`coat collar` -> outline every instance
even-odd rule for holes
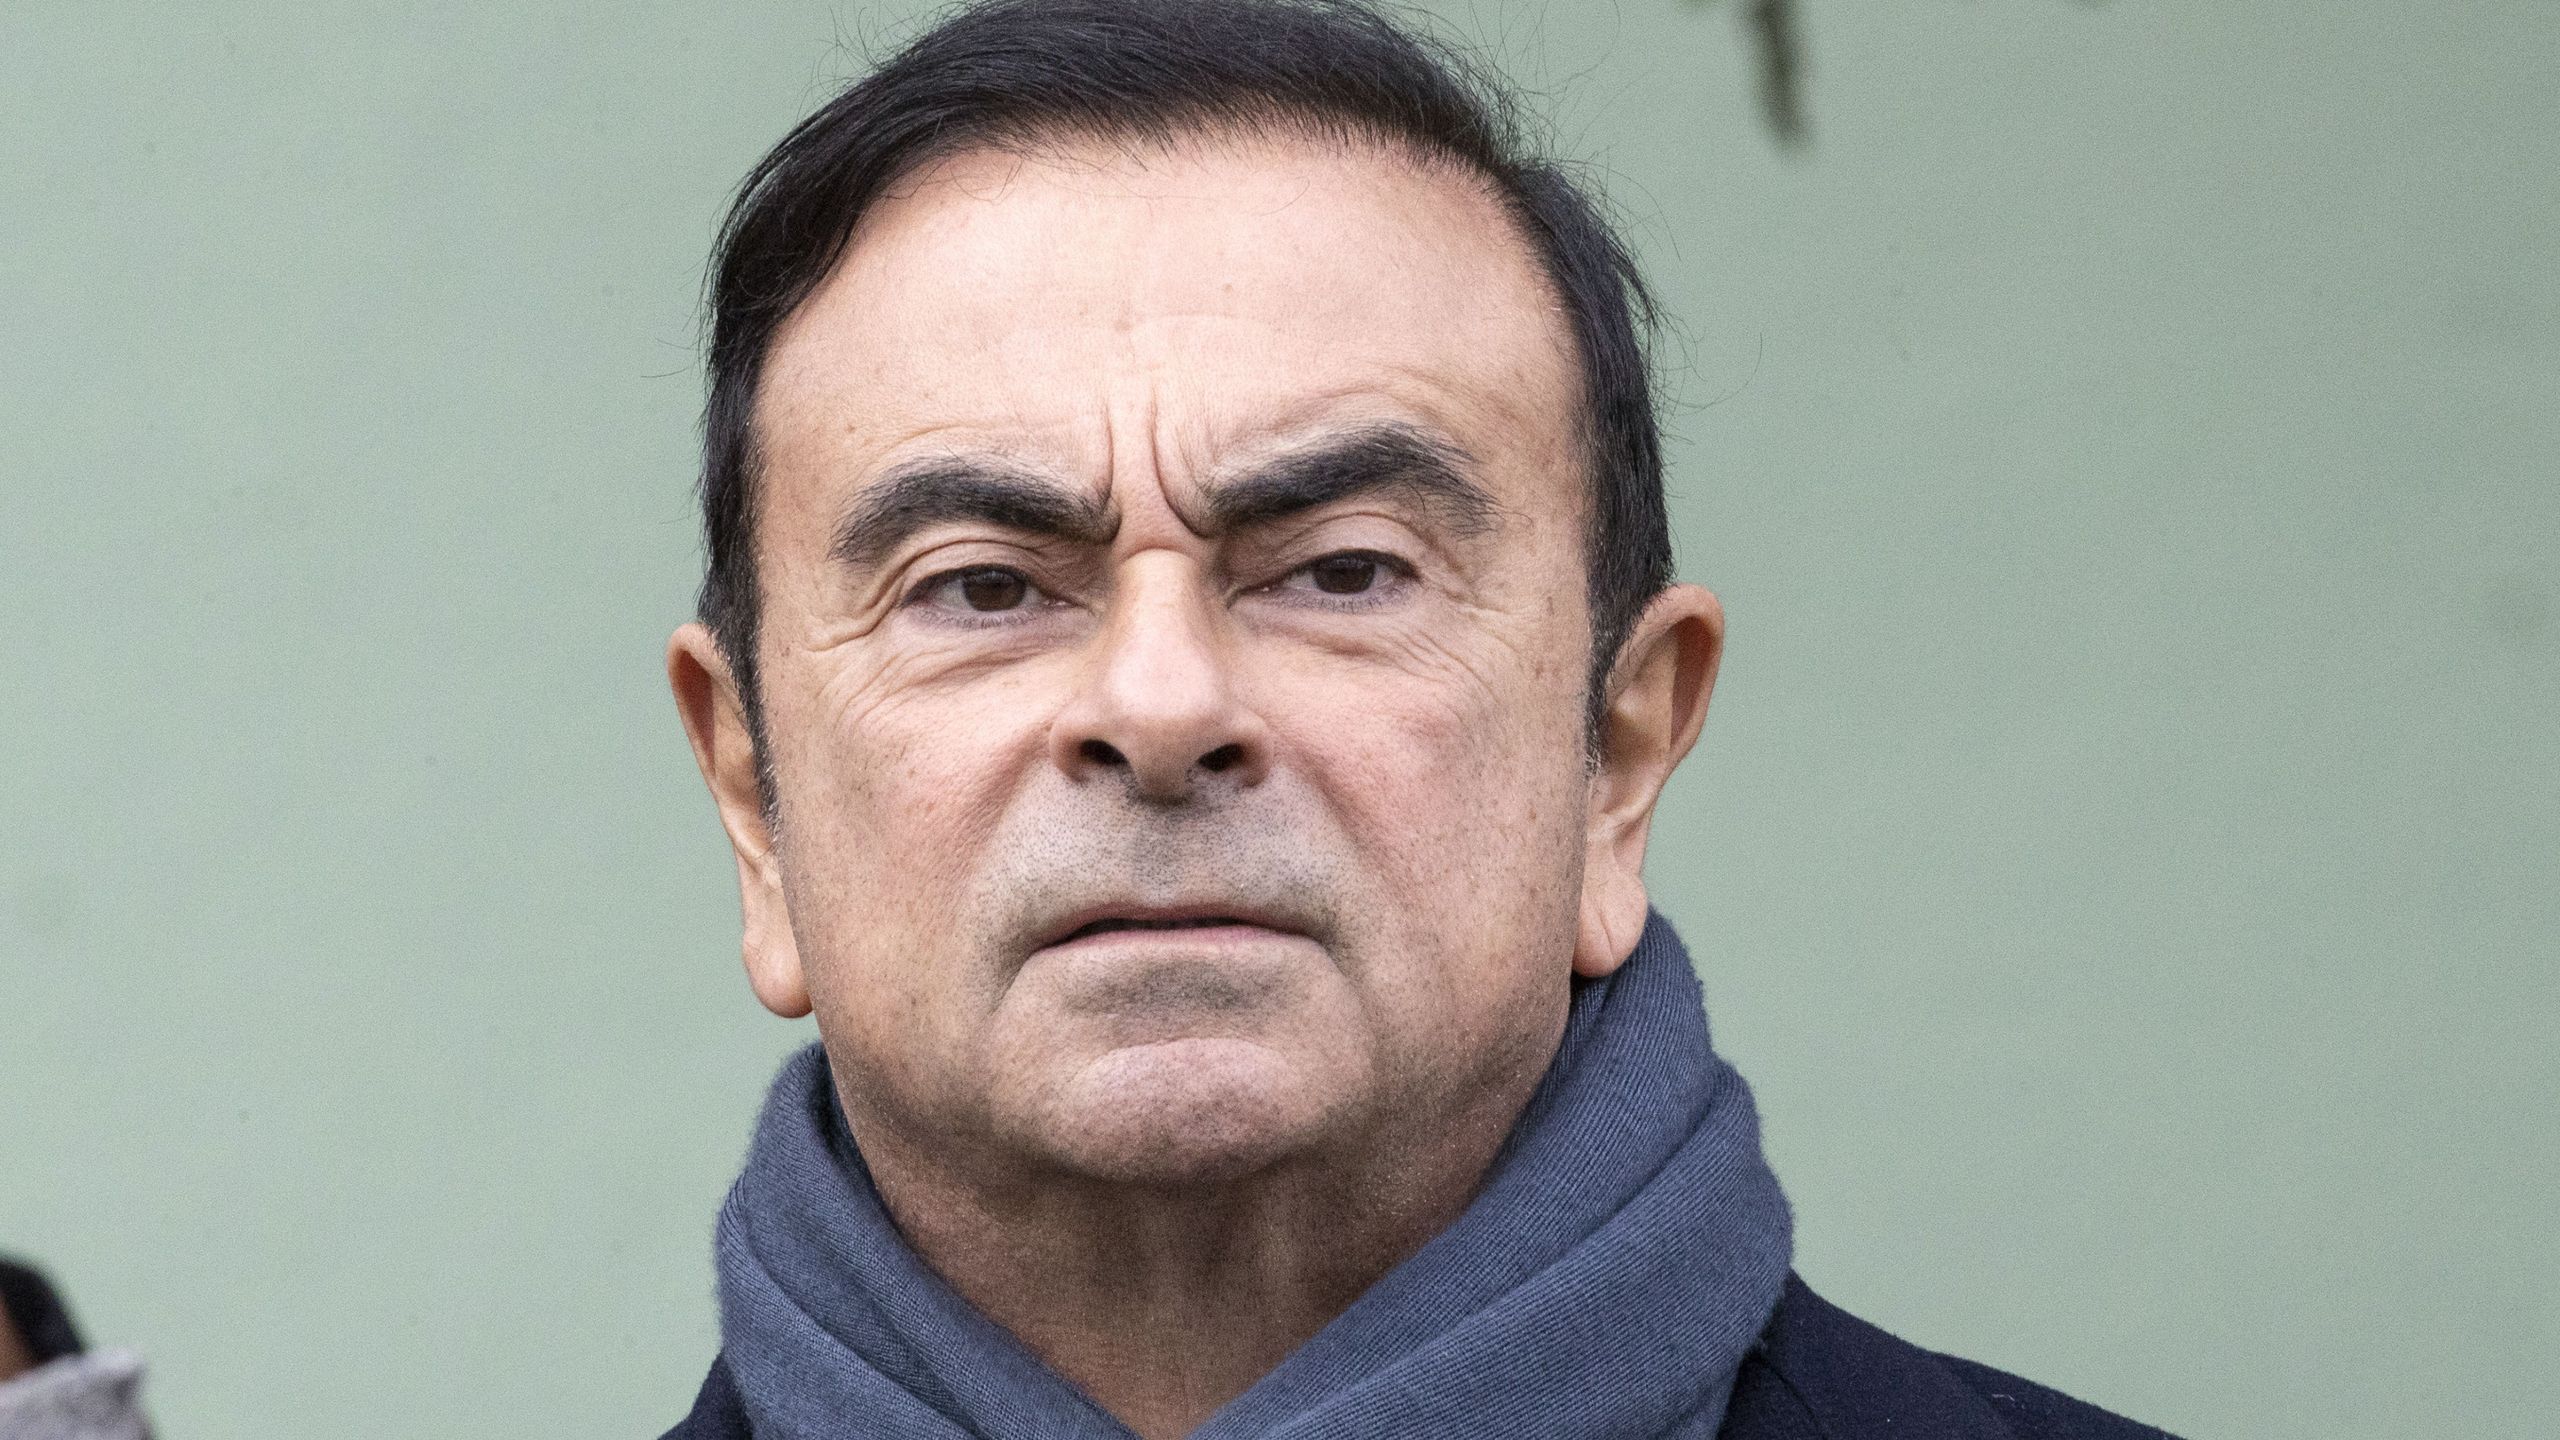
[[[2014,1431],[1938,1357],[1853,1316],[1822,1299],[1791,1270],[1774,1314],[1740,1373],[1719,1440],[2014,1440]]]

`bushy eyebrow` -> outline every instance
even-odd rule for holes
[[[830,553],[841,564],[858,571],[875,567],[914,534],[941,523],[978,522],[1023,532],[1097,544],[1107,542],[1117,530],[1117,517],[1102,499],[1076,493],[1031,473],[980,460],[937,458],[899,467],[864,488],[837,526]]]
[[[1380,495],[1409,502],[1458,536],[1475,536],[1493,528],[1498,508],[1489,493],[1468,475],[1473,459],[1454,444],[1410,425],[1385,423],[1342,433],[1253,466],[1246,474],[1208,489],[1206,526],[1213,534],[1251,527],[1359,496]]]
[[[1410,425],[1386,423],[1336,434],[1263,462],[1205,490],[1202,532],[1220,534],[1263,525],[1355,497],[1375,494],[1405,500],[1459,536],[1481,535],[1495,524],[1497,505],[1469,474],[1472,458],[1454,444]],[[897,467],[863,488],[836,527],[829,553],[839,564],[858,571],[874,568],[911,537],[938,524],[973,522],[1085,544],[1108,544],[1118,528],[1118,516],[1105,499],[1075,491],[1049,478],[993,460],[935,456]]]

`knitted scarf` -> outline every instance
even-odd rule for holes
[[[1630,961],[1609,978],[1577,982],[1561,1046],[1471,1206],[1272,1371],[1195,1430],[1193,1440],[1305,1440],[1334,1437],[1712,1440],[1741,1362],[1773,1310],[1790,1262],[1791,1216],[1763,1154],[1749,1087],[1711,1048],[1699,986],[1680,940],[1655,913]],[[824,1054],[813,1044],[784,1065],[719,1220],[716,1243],[724,1354],[758,1438],[804,1440],[854,1435],[944,1440],[1132,1440],[1132,1433],[934,1275],[903,1240],[882,1206],[836,1102]]]

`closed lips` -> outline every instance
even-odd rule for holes
[[[1139,919],[1114,917],[1096,920],[1081,926],[1063,936],[1058,943],[1066,943],[1089,936],[1120,931],[1145,930],[1168,930],[1253,925],[1258,923],[1228,916],[1208,916],[1182,919]]]

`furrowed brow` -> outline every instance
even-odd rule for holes
[[[876,567],[909,538],[936,524],[976,522],[1027,533],[1091,543],[1108,542],[1118,523],[1105,502],[1067,490],[1054,482],[985,462],[936,459],[897,468],[862,489],[836,528],[829,554],[840,564],[858,571]]]
[[[1413,504],[1458,536],[1475,536],[1492,529],[1499,511],[1491,496],[1467,474],[1473,459],[1453,444],[1410,426],[1387,424],[1352,431],[1283,456],[1215,489],[1206,497],[1210,528],[1220,532],[1261,524],[1358,496],[1384,495]]]

